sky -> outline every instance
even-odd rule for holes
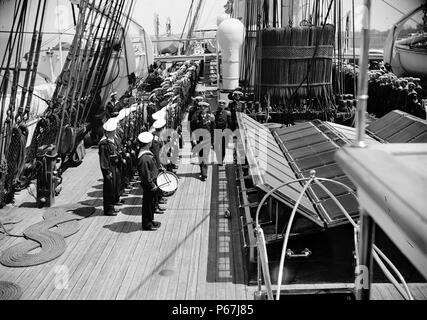
[[[390,29],[392,25],[398,21],[402,16],[400,12],[393,8],[394,7],[405,13],[410,11],[423,1],[419,0],[372,0],[372,28],[377,30],[384,31]],[[363,11],[363,0],[356,0],[355,3],[356,10],[355,11],[356,17],[355,21],[358,29],[360,28],[362,19],[361,18]],[[344,13],[351,11],[352,7],[350,0],[343,0]]]
[[[161,34],[165,33],[166,20],[169,16],[172,20],[172,33],[176,34],[180,34],[184,26],[191,3],[191,0],[136,0],[135,10],[132,17],[138,22],[143,25],[149,34],[154,35],[154,14],[158,13],[160,17],[160,32]],[[227,2],[227,0],[205,0],[204,9],[202,6],[202,15],[199,23],[198,30],[216,28],[217,17],[225,12],[224,6]],[[195,1],[196,5],[199,1]]]
[[[133,15],[134,19],[144,26],[148,33],[154,35],[154,13],[160,14],[160,33],[165,33],[166,18],[172,17],[172,32],[180,34],[182,31],[191,2],[191,0],[136,0],[136,4],[135,11]],[[403,15],[390,6],[398,7],[401,11],[406,12],[415,7],[422,0],[373,0],[372,3],[373,18],[372,27],[378,30],[383,31],[387,30]],[[216,27],[216,20],[218,16],[224,13],[224,6],[228,0],[205,0],[205,5],[198,29],[210,29]],[[363,0],[355,0],[356,10],[356,15],[359,15],[359,19],[356,18],[356,24],[360,25]],[[344,0],[343,3],[345,13],[351,10],[351,0]]]

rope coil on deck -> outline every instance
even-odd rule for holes
[[[9,233],[14,229],[14,225],[18,224],[18,223],[22,222],[23,218],[11,217],[7,218],[5,218],[1,220],[0,221],[0,241],[1,241],[7,237],[9,236],[13,236]]]
[[[61,256],[65,252],[67,245],[64,239],[76,234],[79,230],[79,225],[78,221],[83,219],[91,215],[95,212],[95,208],[89,207],[78,208],[77,206],[69,206],[69,209],[65,208],[53,208],[48,210],[44,215],[44,221],[36,224],[28,228],[23,233],[28,240],[17,244],[4,251],[0,259],[0,263],[7,267],[29,267],[44,264],[54,260]],[[41,248],[40,252],[31,255],[31,251]],[[73,210],[73,214],[68,212]],[[50,230],[56,228],[53,232]]]
[[[23,293],[21,288],[17,285],[13,283],[10,282],[0,281],[0,301],[8,301],[19,300],[22,296]]]

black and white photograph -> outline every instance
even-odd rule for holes
[[[334,303],[358,301],[427,301],[427,0],[0,0],[0,301],[146,301],[141,310],[152,309],[159,319],[261,319],[262,310],[275,307],[266,301],[281,301],[279,306],[305,313],[312,301],[331,308]],[[151,305],[147,301],[168,303]]]

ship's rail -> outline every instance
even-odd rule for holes
[[[353,225],[354,231],[356,274],[362,272],[364,266],[360,263],[365,260],[360,256],[367,253],[363,249],[359,251],[359,249],[366,245],[363,241],[364,230],[360,228],[340,202],[328,189],[324,184],[326,182],[337,184],[346,189],[357,198],[357,196],[352,189],[343,184],[330,179],[324,179],[316,177],[316,172],[313,170],[310,178],[299,179],[284,183],[267,193],[261,201],[257,209],[255,221],[256,226],[255,228],[257,240],[258,256],[258,277],[259,281],[258,286],[259,292],[261,292],[261,279],[263,279],[266,287],[267,296],[269,300],[275,299],[280,300],[281,295],[284,265],[286,257],[288,257],[288,245],[291,234],[291,230],[300,205],[304,195],[311,184],[316,184],[325,191],[350,222]],[[290,185],[302,183],[304,187],[296,204],[293,209],[284,238],[283,247],[280,262],[276,296],[274,296],[273,288],[270,276],[270,270],[265,237],[260,222],[261,209],[266,202],[276,191],[284,188]],[[372,243],[370,243],[371,249],[370,255],[377,263],[386,276],[395,287],[403,298],[407,300],[414,300],[413,296],[403,276],[399,271],[382,251]],[[362,283],[363,287],[358,283],[358,279],[355,279],[355,293],[366,290],[365,286],[371,284]],[[390,268],[398,278],[398,281],[391,272]],[[371,272],[371,267],[368,271]]]

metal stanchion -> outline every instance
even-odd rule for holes
[[[363,38],[361,51],[360,72],[358,87],[359,88],[356,121],[357,136],[356,141],[353,147],[362,148],[366,147],[365,139],[366,131],[366,114],[369,95],[368,96],[369,85],[368,81],[369,77],[368,73],[369,69],[370,24],[371,22],[371,0],[364,0],[364,5],[362,35]],[[374,242],[374,238],[375,224],[373,220],[365,209],[361,207],[360,212],[361,225],[360,238],[360,272],[369,271],[369,276],[362,281],[362,285],[356,282],[356,296],[358,300],[370,300],[373,269],[373,257],[372,253]]]
[[[373,275],[373,255],[372,255],[375,238],[375,224],[373,220],[369,214],[361,207],[360,214],[361,223],[360,240],[359,242],[360,244],[359,250],[360,254],[360,266],[359,271],[363,274],[357,275],[362,278],[360,282],[358,278],[356,281],[356,296],[357,300],[367,301],[370,300],[371,294],[371,290]],[[363,272],[367,272],[366,271],[370,274],[365,278]]]
[[[359,90],[356,120],[357,137],[355,145],[357,147],[365,147],[366,116],[368,100],[369,96],[368,95],[369,85],[368,81],[369,57],[370,33],[371,9],[371,0],[364,0],[363,24],[362,31],[362,49],[360,65],[360,73],[358,86]]]

